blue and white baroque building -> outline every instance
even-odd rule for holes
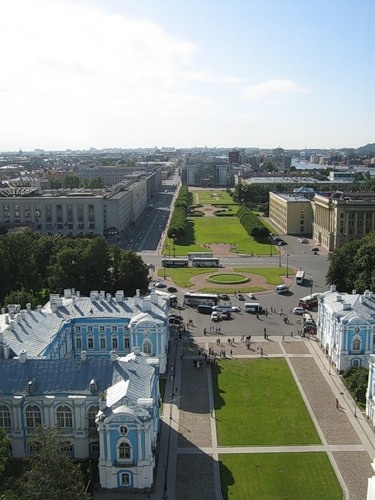
[[[61,449],[76,460],[98,459],[100,483],[103,488],[128,488],[146,490],[152,487],[159,427],[159,374],[166,371],[168,341],[168,301],[154,292],[149,296],[128,298],[119,290],[114,297],[103,292],[92,291],[89,297],[83,297],[73,290],[65,290],[63,297],[52,295],[47,305],[33,310],[28,305],[25,311],[13,304],[0,314],[0,426],[5,429],[12,442],[12,453],[15,458],[22,458],[29,453],[29,440],[38,425],[59,427],[62,435]]]
[[[340,373],[352,366],[363,367],[368,367],[368,358],[374,351],[375,325],[375,294],[370,291],[366,291],[362,294],[358,294],[354,291],[350,294],[338,292],[333,284],[328,291],[319,295],[317,323],[317,335],[321,346],[329,358],[333,367]]]

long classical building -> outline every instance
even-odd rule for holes
[[[25,311],[15,304],[1,310],[0,321],[0,426],[4,428],[11,439],[13,457],[22,458],[29,452],[29,439],[37,425],[58,426],[63,434],[61,449],[74,459],[99,459],[100,484],[104,488],[128,488],[144,490],[152,486],[159,426],[159,374],[166,372],[169,333],[168,318],[169,302],[152,290],[150,296],[127,298],[121,290],[113,296],[102,291],[92,291],[89,297],[83,297],[74,290],[66,289],[63,296],[52,294],[47,304],[34,310],[28,306]]]
[[[328,357],[333,367],[340,373],[352,366],[368,368],[368,357],[374,353],[375,345],[375,294],[370,291],[366,291],[362,294],[358,294],[354,291],[350,294],[338,292],[333,284],[328,291],[319,295],[317,323],[317,337],[322,348]]]
[[[337,249],[351,240],[360,238],[375,230],[375,193],[345,193],[341,192],[329,193],[315,193],[312,199],[296,194],[274,193],[270,192],[269,199],[269,220],[283,234],[310,236],[318,244],[330,251]]]
[[[0,189],[0,227],[7,229],[22,226],[44,234],[58,234],[73,236],[120,234],[126,236],[148,205],[153,202],[161,184],[161,176],[159,170],[152,173],[142,174],[129,178],[121,184],[108,189],[92,190],[77,189],[44,191],[37,187],[5,187]]]

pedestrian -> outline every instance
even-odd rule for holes
[[[232,341],[233,345],[235,342],[235,338],[233,336]]]
[[[232,358],[232,352],[234,351],[230,350],[230,355]]]
[[[221,329],[222,328],[218,327],[218,333],[221,333]]]
[[[339,409],[339,402],[337,398],[336,399],[336,409]]]
[[[230,346],[231,342],[230,338],[228,338],[228,339],[228,343]]]
[[[259,314],[257,312],[256,317],[259,321]]]
[[[207,331],[205,327],[204,330],[204,335],[206,335]]]
[[[264,335],[266,335],[266,328],[264,328]]]
[[[267,318],[268,316],[268,310],[266,308],[265,314]]]
[[[283,334],[282,339],[284,342],[284,336]]]
[[[293,331],[291,331],[291,337],[293,337]]]
[[[264,333],[264,339],[266,339],[266,333]]]

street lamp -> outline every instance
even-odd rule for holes
[[[354,400],[354,406],[355,404],[354,409],[354,416],[357,417],[357,397],[355,397]]]
[[[287,267],[286,272],[287,272],[286,276],[288,279],[289,275],[289,261],[288,263],[289,254],[290,253],[286,252],[286,269]]]

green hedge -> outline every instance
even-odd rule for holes
[[[242,225],[249,235],[256,239],[265,237],[269,234],[269,230],[264,226],[258,217],[254,212],[249,209],[245,207],[240,207],[238,210],[237,215]]]

